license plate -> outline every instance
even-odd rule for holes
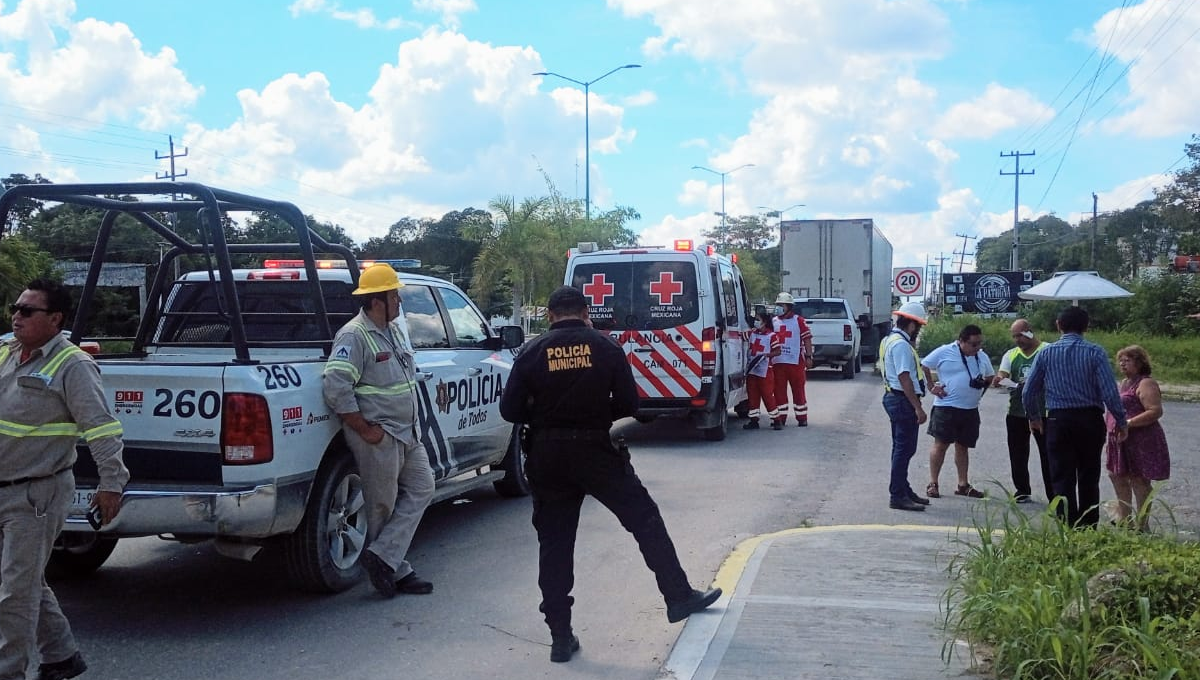
[[[91,503],[97,492],[95,489],[76,489],[73,498],[69,515],[86,515],[90,509]]]

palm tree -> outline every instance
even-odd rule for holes
[[[490,225],[482,222],[477,224],[470,236],[480,241],[481,249],[474,265],[474,279],[471,286],[471,294],[476,300],[487,299],[502,280],[507,279],[512,288],[513,324],[522,325],[522,308],[527,294],[533,294],[546,286],[553,276],[547,270],[553,256],[549,248],[556,240],[546,215],[548,198],[526,198],[518,206],[512,196],[500,196],[489,202],[489,208],[496,217]]]

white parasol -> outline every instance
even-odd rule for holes
[[[1076,307],[1081,299],[1103,299],[1129,297],[1134,295],[1120,286],[1100,276],[1094,271],[1066,271],[1056,273],[1051,278],[1017,294],[1020,298],[1028,300],[1070,300]]]

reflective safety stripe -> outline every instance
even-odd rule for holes
[[[82,436],[85,441],[91,442],[104,437],[117,436],[123,435],[123,428],[121,422],[114,421],[83,431]]]
[[[71,422],[46,423],[38,425],[29,425],[0,419],[0,434],[14,438],[33,437],[79,437],[81,433],[77,425]],[[82,350],[74,345],[69,345],[57,351],[36,375],[49,382],[67,360],[74,354],[86,354]],[[86,441],[90,442],[103,437],[123,435],[123,429],[120,422],[114,420],[86,431],[82,433]],[[5,345],[0,348],[0,362],[6,360],[11,352],[9,346]]]
[[[43,437],[72,436],[77,437],[79,433],[76,423],[48,423],[40,425],[27,425],[4,420],[0,420],[0,435],[5,435],[16,438],[35,436]]]
[[[364,385],[355,386],[354,390],[355,394],[364,395],[372,395],[395,396],[406,394],[412,391],[417,381],[408,381],[394,384],[389,386],[383,387]]]
[[[344,372],[350,375],[356,384],[362,375],[355,365],[349,362],[341,360],[329,360],[326,365],[324,370],[325,372],[334,371],[339,371]]]
[[[906,342],[909,346],[912,352],[917,370],[920,371],[920,358],[916,348],[906,341],[903,336],[895,332],[890,332],[880,344],[879,355],[880,359],[879,366],[884,386],[885,392],[889,392],[893,391],[887,379],[886,366],[887,366],[886,357],[887,352],[891,345],[897,342]]]

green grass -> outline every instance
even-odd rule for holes
[[[1126,332],[1096,331],[1086,333],[1085,338],[1102,346],[1109,355],[1113,363],[1114,376],[1118,376],[1115,363],[1117,350],[1135,343],[1145,348],[1150,356],[1153,368],[1153,375],[1160,383],[1184,385],[1200,384],[1200,336],[1182,337],[1144,336]],[[1012,320],[981,318],[970,315],[945,315],[933,319],[921,332],[919,339],[919,350],[922,356],[938,346],[953,341],[963,326],[974,323],[982,328],[984,336],[984,350],[997,366],[1002,355],[1013,346],[1009,330]],[[1053,342],[1061,336],[1056,329],[1034,328],[1039,338],[1046,342]]]
[[[996,677],[1018,680],[1131,680],[1135,678],[1200,678],[1200,549],[1171,535],[1145,533],[1104,525],[1099,530],[1074,531],[1053,518],[1053,507],[1041,515],[1025,516],[1011,503],[997,510],[995,504],[976,520],[966,554],[949,567],[953,581],[944,598],[947,628],[954,638],[969,640],[974,648],[988,650]],[[1156,502],[1154,510],[1169,517],[1169,511]]]

